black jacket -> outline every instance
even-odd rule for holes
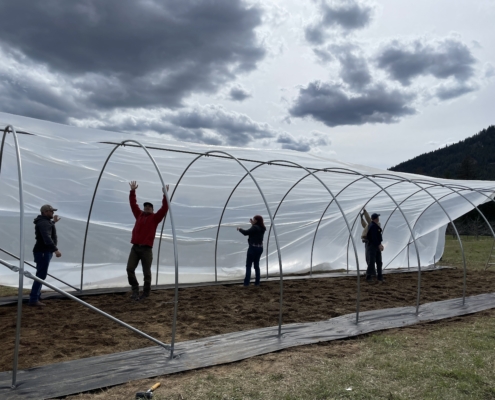
[[[256,225],[252,225],[248,230],[240,229],[238,230],[245,236],[249,236],[248,241],[249,245],[263,245],[263,243],[264,233],[266,229],[264,231],[260,226]]]
[[[55,224],[50,218],[42,215],[40,215],[35,218],[33,222],[35,225],[35,234],[36,242],[32,252],[54,252],[58,250],[57,246],[57,242],[58,242]]]
[[[371,246],[378,247],[382,242],[382,229],[379,225],[372,221],[369,227],[367,235],[367,238],[369,242],[369,246]]]

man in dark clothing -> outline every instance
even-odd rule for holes
[[[384,281],[382,273],[382,252],[384,248],[382,244],[382,230],[379,224],[379,214],[374,213],[371,217],[371,222],[369,226],[367,234],[368,243],[367,252],[368,250],[367,258],[368,266],[366,274],[366,281],[372,283],[373,281],[373,277],[376,276],[379,283],[383,283]],[[375,269],[375,263],[376,265],[376,272]]]
[[[61,219],[57,215],[53,215],[56,210],[50,205],[42,205],[40,210],[41,214],[34,219],[36,244],[33,249],[33,253],[37,271],[36,276],[41,279],[45,280],[48,273],[48,269],[53,253],[55,253],[56,257],[61,257],[61,253],[56,246],[58,241],[55,224]],[[30,295],[29,306],[42,307],[46,305],[40,301],[40,297],[42,284],[34,280]]]
[[[129,200],[131,209],[136,221],[132,233],[131,243],[133,244],[128,258],[127,269],[128,281],[132,288],[132,292],[131,299],[136,300],[143,299],[149,297],[151,289],[151,282],[152,278],[151,271],[151,266],[153,258],[152,249],[158,224],[163,220],[168,210],[168,206],[164,190],[168,190],[168,185],[162,189],[164,195],[162,201],[162,206],[157,213],[153,212],[153,204],[146,202],[143,205],[145,210],[140,209],[137,203],[135,190],[138,188],[136,181],[130,181],[130,191]],[[143,269],[144,281],[143,293],[139,297],[139,284],[135,275],[135,271],[139,263],[140,260]]]

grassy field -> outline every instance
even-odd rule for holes
[[[494,242],[493,238],[491,237],[480,236],[478,240],[473,236],[461,236],[466,259],[467,266],[469,269],[484,270],[492,246]],[[436,264],[438,265],[453,266],[463,268],[462,253],[457,238],[453,238],[449,234],[446,238],[445,250],[442,259]],[[495,250],[494,252],[494,257],[491,257],[491,262],[495,262]],[[495,270],[495,264],[488,269]]]
[[[70,397],[71,400],[132,399],[137,391],[143,391],[159,381],[163,384],[155,393],[154,400],[181,399],[210,399],[227,400],[256,399],[285,400],[308,399],[320,400],[327,399],[470,399],[495,400],[495,308],[481,313],[447,320],[380,332],[354,338],[294,348],[253,358],[236,363],[128,383],[116,387]],[[471,238],[462,238],[469,269],[484,269],[493,242],[491,238]],[[445,254],[439,264],[458,267],[463,265],[458,242],[450,236],[446,238]]]

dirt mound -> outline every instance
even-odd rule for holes
[[[47,300],[44,310],[24,306],[19,361],[19,368],[23,369],[58,362],[151,346],[150,342],[73,301],[65,300]],[[279,310],[279,282],[262,282],[262,286],[245,288],[239,285],[214,286],[180,289],[177,331],[177,341],[195,339],[224,333],[278,325]],[[319,321],[355,312],[357,283],[354,277],[284,281],[283,323]],[[132,302],[129,298],[130,293],[90,296],[83,299],[89,303],[166,343],[170,343],[173,306],[173,290],[153,291],[150,298],[141,302]],[[417,273],[387,274],[385,285],[369,285],[362,281],[360,311],[416,305]],[[446,270],[422,273],[421,303],[445,300],[462,296],[462,270]],[[0,323],[2,327],[2,351],[0,355],[0,371],[12,370],[16,315],[16,305],[0,307]],[[495,292],[495,272],[469,271],[467,277],[467,296]]]

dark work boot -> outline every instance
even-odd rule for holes
[[[132,293],[130,297],[132,301],[133,300],[139,300],[139,287],[134,288],[133,286],[132,291]]]
[[[139,298],[139,300],[143,300],[147,299],[150,295],[150,292],[146,291],[143,291],[143,292]]]

